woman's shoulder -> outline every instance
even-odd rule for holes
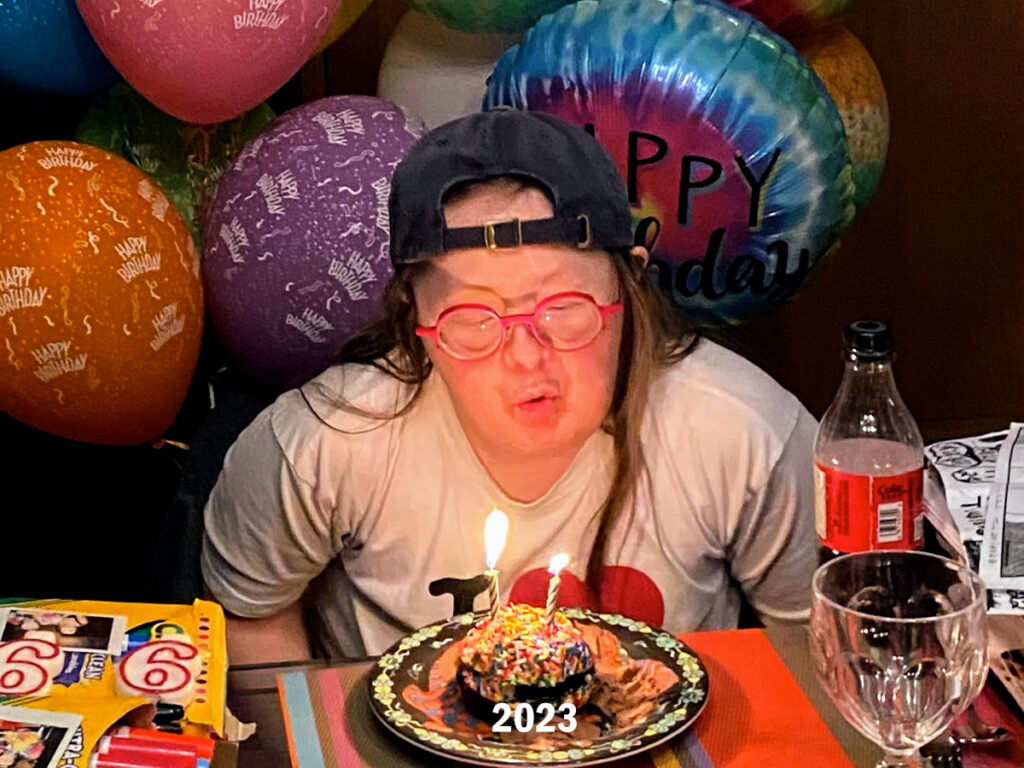
[[[360,431],[378,426],[388,421],[405,406],[414,395],[416,387],[386,370],[387,362],[381,360],[380,365],[348,364],[332,366],[296,390],[293,395],[328,426],[347,431],[356,430]]]
[[[285,457],[294,465],[301,465],[309,454],[347,452],[358,449],[361,455],[373,454],[372,444],[389,441],[395,428],[400,426],[405,415],[398,415],[414,395],[415,387],[374,366],[347,364],[333,366],[300,387],[282,393],[268,409],[268,426]]]
[[[726,438],[757,434],[782,444],[787,441],[799,419],[813,419],[798,398],[756,365],[740,355],[708,339],[702,339],[685,357],[663,370],[654,383],[651,395],[652,412],[659,421],[700,433],[707,432]]]

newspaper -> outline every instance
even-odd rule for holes
[[[975,544],[967,547],[973,568],[977,570],[979,563],[980,544],[983,540],[986,508],[991,486],[995,478],[997,455],[1009,432],[1004,430],[979,436],[940,442],[927,446],[926,455],[930,463],[938,472],[941,478],[946,500],[963,542]]]
[[[1024,590],[1013,587],[1024,582],[1020,576],[1010,576],[1019,566],[1010,558],[1005,559],[1006,571],[1004,575],[1003,541],[1010,545],[1015,536],[1005,535],[1006,525],[1014,515],[1024,517],[1024,498],[1010,480],[1020,479],[1012,473],[1015,448],[1017,463],[1021,463],[1021,425],[1015,423],[1010,430],[933,444],[925,449],[933,472],[938,472],[945,488],[945,499],[958,528],[973,569],[978,571],[989,587],[988,600],[989,662],[993,672],[1016,703],[1019,711],[1024,713],[1024,625],[1018,617],[1024,614]]]
[[[927,446],[926,455],[931,465],[940,476],[945,492],[945,500],[957,528],[971,568],[979,573],[989,587],[989,614],[1024,614],[1024,576],[1015,582],[991,578],[982,561],[982,553],[985,549],[986,521],[994,517],[994,507],[990,506],[990,497],[995,484],[1001,447],[1008,444],[1008,430],[978,436],[940,442]],[[1024,518],[1024,495],[1020,499],[1021,518]],[[1024,458],[1024,442],[1019,449],[1019,458]],[[1024,555],[1024,536],[1021,537],[1021,550]]]
[[[1024,590],[1024,424],[1014,423],[1000,449],[997,459],[995,475],[988,499],[979,573],[990,588]]]

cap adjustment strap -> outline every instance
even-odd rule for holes
[[[445,250],[468,248],[487,248],[493,250],[501,248],[513,248],[534,244],[564,243],[582,248],[590,247],[593,238],[590,220],[586,213],[573,217],[526,220],[515,219],[499,222],[487,222],[481,227],[444,228],[443,241]]]
[[[493,250],[499,248],[495,227],[506,226],[511,225],[515,236],[515,240],[511,245],[502,247],[520,247],[523,242],[522,224],[521,219],[517,218],[506,222],[488,222],[483,226],[486,247]]]

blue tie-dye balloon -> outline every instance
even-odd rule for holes
[[[35,92],[68,95],[93,93],[110,85],[120,77],[93,40],[81,17],[73,0],[0,0],[0,84],[11,88]]]
[[[488,83],[485,107],[507,106],[549,113],[591,130],[616,161],[627,186],[640,241],[653,246],[652,261],[663,289],[698,322],[735,325],[790,300],[831,250],[855,214],[848,141],[837,107],[817,75],[793,47],[750,15],[715,0],[583,0],[542,18],[498,63]]]

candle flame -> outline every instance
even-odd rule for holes
[[[488,569],[494,569],[499,558],[505,546],[508,527],[508,518],[506,514],[495,508],[487,517],[485,525],[485,538],[486,562]]]
[[[551,575],[556,576],[569,564],[570,560],[569,554],[563,552],[552,557],[549,563],[549,568],[548,570]]]

